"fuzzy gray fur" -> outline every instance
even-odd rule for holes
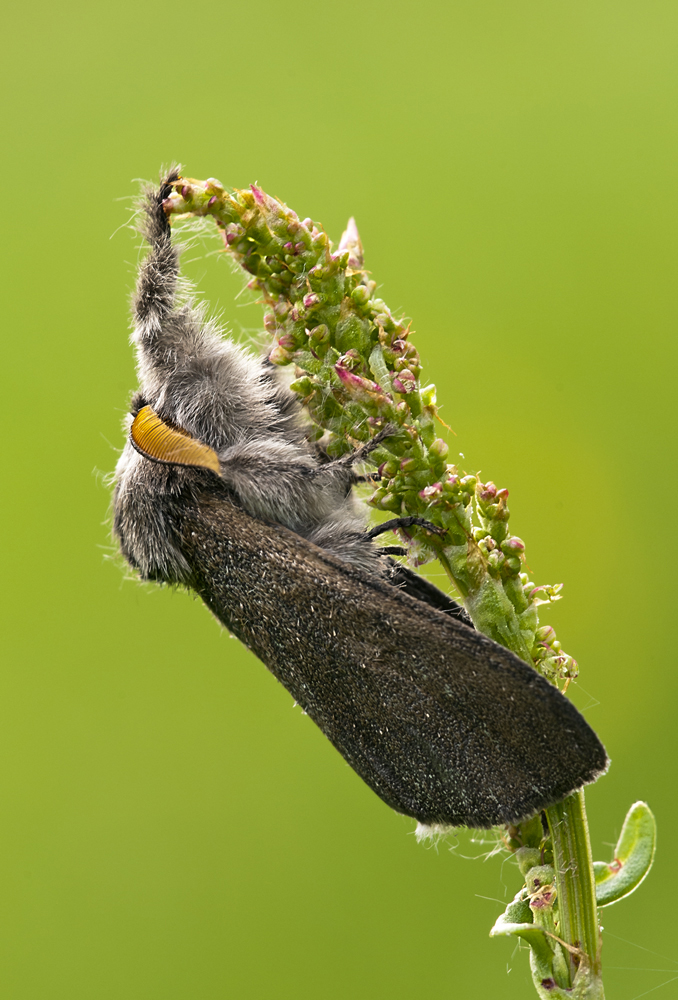
[[[147,403],[158,415],[211,447],[219,456],[222,479],[240,505],[252,515],[284,525],[305,538],[368,571],[378,571],[385,562],[366,535],[364,514],[351,493],[352,474],[350,464],[322,462],[305,438],[299,404],[270,363],[226,339],[195,303],[176,304],[179,258],[162,205],[177,174],[171,174],[159,189],[148,189],[143,200],[142,232],[151,248],[141,266],[133,301],[134,327],[132,340],[136,348],[140,389],[133,402],[132,415]],[[116,505],[117,530],[129,540],[129,556],[144,577],[170,576],[182,580],[186,574],[185,561],[150,506],[140,509],[136,489],[144,483],[144,461],[128,441],[116,468]]]

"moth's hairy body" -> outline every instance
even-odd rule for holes
[[[140,388],[132,403],[132,416],[146,403],[164,420],[179,427],[212,448],[219,457],[221,477],[243,508],[252,514],[283,525],[354,564],[377,572],[384,561],[365,533],[365,519],[350,490],[353,476],[349,465],[323,462],[306,439],[298,402],[266,359],[256,356],[222,336],[215,326],[205,320],[204,311],[189,301],[177,306],[179,252],[172,242],[162,203],[170,187],[146,192],[142,230],[151,247],[141,266],[133,302],[134,328],[132,339],[136,347]],[[187,573],[185,561],[150,508],[145,513],[143,530],[138,530],[139,505],[130,499],[144,480],[143,460],[128,441],[116,469],[118,529],[127,518],[137,526],[123,532],[130,540],[127,555],[145,577],[169,576],[180,581]]]

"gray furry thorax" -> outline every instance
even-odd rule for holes
[[[267,360],[229,341],[193,302],[177,304],[179,259],[163,209],[163,190],[146,192],[142,232],[151,247],[141,266],[133,302],[134,328],[131,341],[135,344],[140,388],[132,403],[133,412],[148,403],[161,418],[181,428],[212,448],[219,456],[222,480],[235,500],[250,515],[281,524],[364,570],[379,570],[380,555],[365,534],[365,517],[351,490],[352,474],[349,466],[324,463],[305,438],[299,403]],[[143,576],[176,580],[186,578],[187,566],[151,496],[147,460],[138,454],[128,440],[116,468],[115,527],[126,555]],[[170,496],[179,488],[181,469],[156,477]]]

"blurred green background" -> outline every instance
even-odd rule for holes
[[[659,818],[659,848],[654,873],[633,898],[604,912],[606,982],[610,999],[631,1000],[655,988],[657,998],[678,996],[674,909],[678,870],[669,832],[677,823],[674,503],[678,12],[672,0],[467,0],[376,3],[178,3],[48,4],[39,0],[5,10],[3,57],[4,220],[3,391],[8,459],[3,480],[3,662],[0,703],[0,975],[3,996],[17,1000],[288,998],[531,997],[527,960],[508,940],[488,940],[489,927],[521,881],[512,863],[464,859],[484,851],[464,833],[437,852],[415,844],[412,822],[390,812],[356,777],[272,677],[189,596],[137,584],[111,558],[106,480],[122,442],[121,421],[135,378],[126,311],[140,244],[126,227],[136,178],[155,178],[161,164],[178,158],[189,174],[243,187],[255,180],[338,237],[349,214],[357,216],[370,267],[387,301],[413,317],[417,342],[467,465],[511,490],[512,528],[528,541],[529,564],[540,582],[566,582],[566,600],[546,616],[583,670],[575,699],[608,745],[613,769],[587,796],[594,854],[607,860],[629,804],[645,797]],[[259,308],[234,299],[242,282],[199,245],[187,255],[187,269],[237,336],[260,323]]]

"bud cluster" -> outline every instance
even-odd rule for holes
[[[420,384],[421,360],[410,338],[410,325],[393,316],[364,267],[361,240],[352,219],[335,250],[323,228],[309,219],[300,220],[294,211],[253,184],[249,190],[228,191],[215,178],[202,181],[180,178],[163,205],[168,216],[213,216],[227,251],[251,277],[248,287],[261,295],[265,311],[264,325],[272,340],[268,356],[273,365],[295,365],[291,388],[298,396],[310,420],[310,434],[332,459],[350,452],[390,424],[395,430],[372,451],[369,460],[379,469],[376,487],[367,502],[376,509],[397,516],[418,516],[445,530],[442,539],[419,526],[398,530],[412,565],[421,565],[438,557],[463,598],[478,628],[528,659],[551,679],[574,677],[577,664],[562,652],[551,627],[538,628],[537,605],[559,598],[559,588],[535,587],[522,572],[525,543],[508,533],[508,491],[480,481],[447,462],[448,446],[437,434],[435,386]]]

